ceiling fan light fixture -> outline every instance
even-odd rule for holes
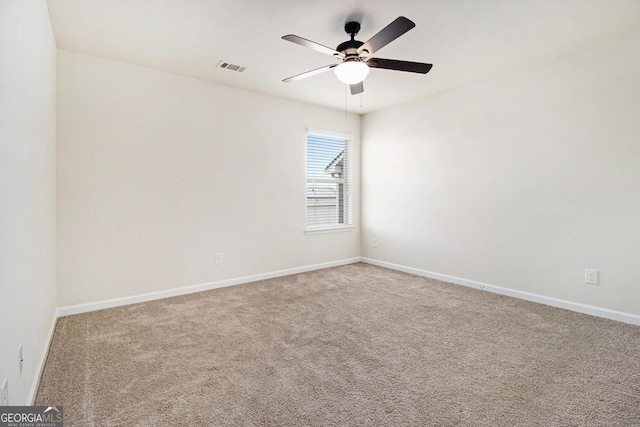
[[[334,71],[338,79],[343,83],[351,85],[362,82],[367,76],[369,72],[369,68],[367,64],[355,58],[345,60],[344,62],[335,67]]]

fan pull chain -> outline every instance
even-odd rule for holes
[[[347,116],[347,99],[348,101],[347,89],[348,85],[345,84],[344,86],[345,88],[345,119]]]

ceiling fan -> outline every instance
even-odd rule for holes
[[[282,36],[283,39],[341,59],[339,63],[329,65],[284,79],[283,82],[293,82],[334,69],[339,80],[350,86],[352,96],[364,92],[363,81],[369,73],[370,68],[377,68],[425,74],[432,68],[432,64],[371,57],[373,54],[408,31],[415,27],[415,23],[404,17],[400,16],[366,42],[354,40],[360,29],[360,22],[348,22],[345,26],[346,33],[350,35],[351,39],[340,44],[335,50],[317,43],[292,34]]]

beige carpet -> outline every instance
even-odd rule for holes
[[[65,426],[534,426],[640,426],[640,328],[363,264],[355,264],[157,301],[61,318],[58,323],[36,400],[37,405],[64,405]]]

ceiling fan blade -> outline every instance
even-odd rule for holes
[[[356,95],[362,93],[364,90],[363,82],[361,82],[359,83],[350,85],[351,94],[354,95]]]
[[[304,46],[312,49],[321,53],[342,58],[344,58],[344,54],[333,49],[309,40],[303,38],[292,34],[282,36],[282,39]]]
[[[370,56],[377,51],[405,33],[415,27],[415,23],[407,18],[400,16],[386,27],[384,28],[356,50],[358,54],[365,58]]]
[[[367,65],[373,68],[377,68],[386,69],[409,72],[425,74],[429,72],[433,65],[431,64],[415,62],[397,60],[378,58],[372,58],[367,61]]]
[[[297,75],[284,79],[283,82],[293,82],[301,80],[327,71],[337,66],[339,64],[332,64],[316,69]]]

